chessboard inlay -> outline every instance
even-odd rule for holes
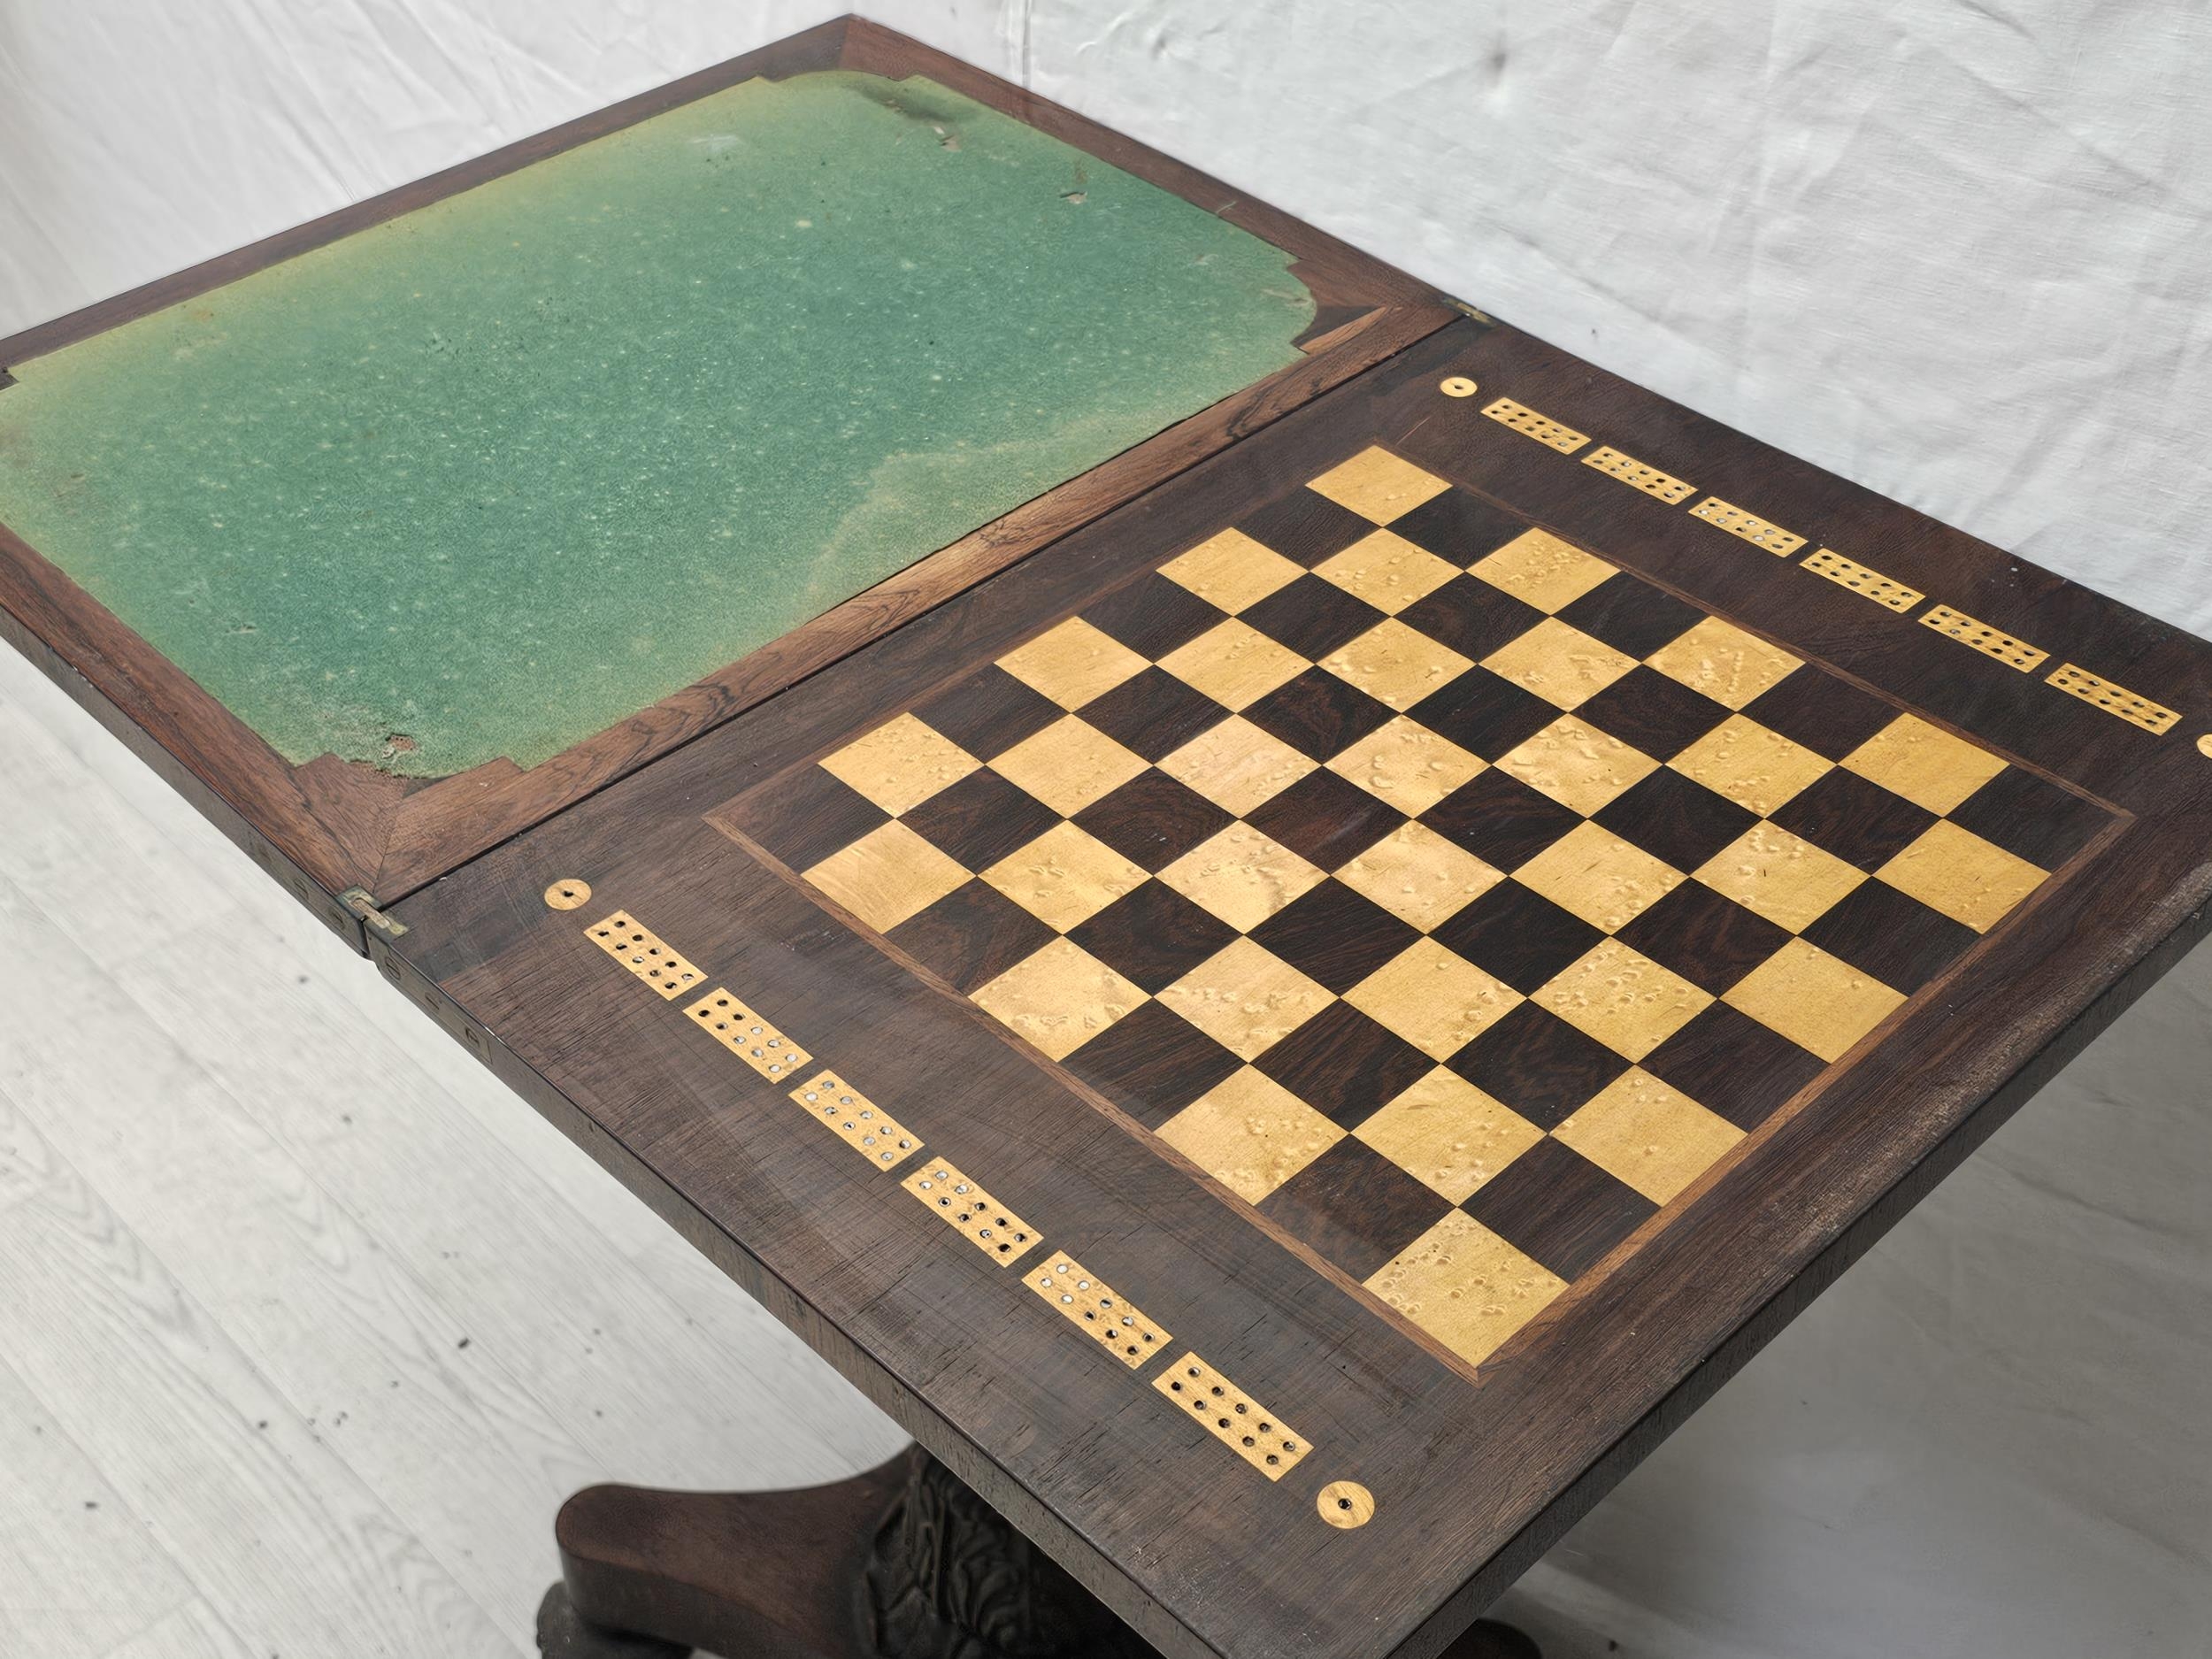
[[[1548,532],[1521,529],[1399,456],[1370,448],[1243,521],[1167,553],[1141,576],[826,754],[818,767],[867,804],[798,872],[808,885],[922,964],[1458,1358],[1477,1364],[1623,1245],[2026,901],[2064,859],[2031,829],[2038,800],[2078,822],[2082,803],[2039,777]]]

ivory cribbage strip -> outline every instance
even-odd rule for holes
[[[726,988],[718,987],[686,1010],[687,1014],[728,1049],[765,1079],[781,1082],[792,1076],[810,1060],[811,1056]]]
[[[1010,1263],[1040,1240],[1037,1233],[950,1164],[933,1158],[901,1182],[902,1187],[1003,1267]]]
[[[1218,1440],[1273,1481],[1279,1479],[1305,1456],[1309,1446],[1278,1417],[1263,1409],[1194,1353],[1187,1352],[1155,1381],[1154,1387],[1200,1421]]]
[[[1824,547],[1804,559],[1802,567],[1899,614],[1908,612],[1925,598],[1925,594]]]
[[[2048,683],[2073,696],[2091,703],[2154,734],[2162,735],[2181,719],[2179,714],[2069,662],[2048,677]]]
[[[1025,1271],[1025,1279],[1033,1290],[1134,1371],[1164,1350],[1170,1335],[1117,1293],[1065,1255],[1055,1254],[1041,1266]]]
[[[897,1120],[828,1070],[789,1092],[792,1099],[842,1140],[881,1168],[892,1168],[922,1147],[921,1141]]]
[[[1601,446],[1585,457],[1583,463],[1671,505],[1679,503],[1695,493],[1695,486],[1643,464],[1609,446]]]
[[[618,911],[586,930],[590,939],[668,1001],[696,986],[704,976],[694,966],[625,911]]]
[[[1709,496],[1690,510],[1692,515],[1780,557],[1788,557],[1804,545],[1806,539],[1717,497]]]
[[[1983,623],[1950,606],[1939,603],[1921,618],[1923,625],[2023,672],[2032,671],[2047,660],[2049,653]]]
[[[1589,441],[1587,435],[1530,409],[1509,398],[1500,397],[1483,409],[1484,415],[1562,453],[1571,453]]]

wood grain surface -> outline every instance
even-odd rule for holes
[[[399,908],[409,933],[375,949],[403,987],[1168,1653],[1432,1655],[1601,1494],[2203,931],[2211,771],[2194,742],[2212,714],[2212,650],[2187,637],[1505,329],[1463,323],[465,869]],[[1377,445],[1450,484],[1481,513],[1545,530],[2066,792],[2099,800],[2108,827],[2055,879],[1670,1207],[1671,1221],[1571,1288],[1476,1370],[1451,1363],[1268,1216],[1246,1210],[1115,1104],[716,826],[793,773],[1042,634],[1151,567]],[[599,951],[541,893],[581,877],[864,1091],[1024,1220],[1311,1444],[1279,1481],[1248,1470],[879,1175]],[[1822,545],[2177,712],[2158,736],[1801,565]],[[1671,503],[1481,413],[1499,394],[1698,489]],[[1711,495],[1806,541],[1787,558],[1692,509]],[[1315,1493],[1341,1479],[1374,1494],[1375,1518],[1348,1531],[1317,1519]],[[1804,827],[1881,841],[1901,827],[1841,803]],[[939,826],[952,841],[988,828],[988,812]],[[1479,380],[1478,399],[1440,396],[1445,375]]]

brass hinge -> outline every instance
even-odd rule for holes
[[[379,908],[371,894],[365,888],[356,887],[346,889],[338,895],[339,902],[357,916],[370,927],[374,929],[388,940],[399,938],[409,931],[406,926],[398,922]]]

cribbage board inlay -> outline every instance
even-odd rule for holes
[[[849,829],[795,872],[810,887],[946,982],[1462,1361],[1475,1365],[1621,1247],[2032,895],[2105,816],[2029,772],[1373,446],[1040,632],[968,678],[839,745],[818,763],[852,808]]]

